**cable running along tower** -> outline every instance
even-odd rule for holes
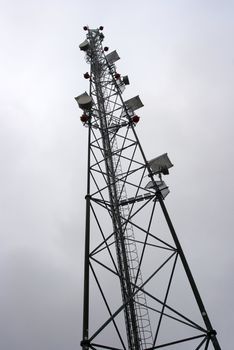
[[[108,47],[103,46],[103,27],[92,29],[85,27],[86,39],[80,45],[80,49],[85,52],[86,61],[90,64],[90,71],[83,75],[89,82],[89,91],[77,96],[76,100],[83,113],[80,118],[88,133],[88,154],[86,208],[83,317],[83,337],[81,343],[83,350],[93,349],[110,349],[137,350],[165,348],[175,350],[221,349],[194,280],[165,205],[165,199],[170,191],[161,177],[168,174],[172,165],[166,153],[147,161],[135,129],[140,117],[134,112],[144,105],[138,96],[125,100],[122,94],[129,83],[128,76],[121,76],[114,65],[120,59],[116,51],[108,52]]]

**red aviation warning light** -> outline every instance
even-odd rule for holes
[[[90,77],[89,73],[87,72],[83,75],[85,79],[89,79]]]
[[[140,118],[138,115],[134,115],[131,119],[132,122],[136,124],[139,122]]]
[[[83,114],[83,116],[82,114],[80,118],[81,122],[86,123],[87,123],[90,118],[89,115],[85,114]]]

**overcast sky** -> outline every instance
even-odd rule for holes
[[[233,271],[234,256],[233,251],[233,192],[233,150],[234,27],[234,2],[225,0],[181,0],[111,1],[0,0],[0,42],[1,46],[0,65],[0,194],[0,348],[6,350],[59,350],[79,348],[81,327],[84,227],[84,201],[86,168],[87,130],[79,123],[80,112],[73,98],[89,88],[82,75],[89,69],[78,46],[85,36],[82,26],[88,24],[92,29],[104,25],[105,44],[119,52],[118,72],[129,75],[131,83],[125,94],[126,99],[139,94],[145,106],[139,112],[141,119],[137,131],[148,159],[167,151],[174,166],[167,181],[171,191],[166,202],[210,317],[223,349],[230,349],[234,324],[233,307],[234,284]]]

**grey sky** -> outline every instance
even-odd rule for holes
[[[169,154],[174,166],[168,179],[171,193],[166,202],[211,319],[217,331],[223,349],[230,348],[234,320],[232,296],[234,292],[233,269],[233,169],[233,111],[234,55],[233,41],[234,27],[234,1],[164,1],[120,1],[112,4],[108,1],[43,1],[0,1],[0,41],[1,45],[0,68],[1,77],[0,92],[0,159],[1,163],[0,182],[0,229],[0,348],[6,350],[24,349],[45,350],[79,349],[81,328],[85,178],[86,174],[86,132],[79,120],[80,113],[73,98],[88,88],[87,81],[81,76],[89,69],[77,45],[84,39],[83,25],[88,24],[92,27],[104,26],[105,42],[112,49],[117,49],[121,59],[117,64],[119,72],[129,75],[131,84],[125,94],[126,99],[139,94],[145,106],[140,112],[141,119],[137,131],[148,159],[165,152]]]

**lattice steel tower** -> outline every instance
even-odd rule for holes
[[[168,188],[162,178],[172,165],[166,153],[148,161],[144,153],[135,130],[139,117],[134,112],[143,106],[139,96],[124,100],[122,96],[126,86],[129,82],[128,76],[122,76],[116,70],[115,64],[119,57],[116,51],[108,53],[108,48],[103,46],[103,27],[92,29],[86,28],[86,40],[79,46],[85,53],[86,60],[90,65],[90,72],[83,75],[90,82],[89,91],[75,98],[83,112],[81,119],[88,132],[88,156],[86,208],[84,280],[83,337],[81,344],[84,350],[93,349],[127,349],[136,350],[165,348],[174,350],[205,349],[221,350],[214,331],[197,288],[175,231],[164,203],[165,198],[169,192]]]

